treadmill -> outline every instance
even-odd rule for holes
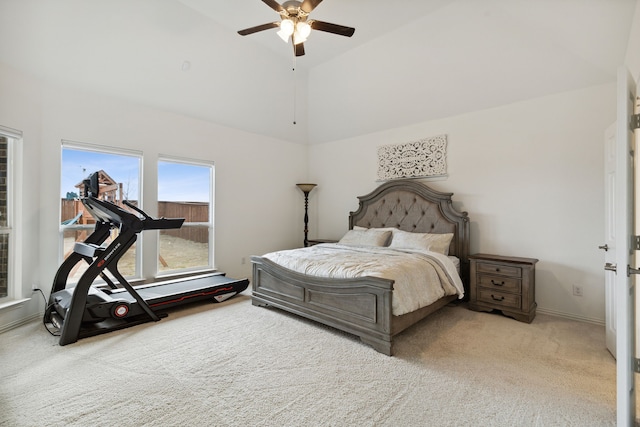
[[[76,342],[80,339],[152,321],[158,321],[167,315],[164,310],[181,305],[203,300],[219,303],[233,297],[247,288],[249,283],[248,279],[230,279],[220,272],[197,275],[179,279],[160,281],[144,285],[132,286],[118,270],[118,261],[135,242],[139,233],[146,230],[176,229],[183,225],[185,218],[153,218],[127,201],[123,203],[137,214],[128,211],[110,202],[97,199],[99,187],[97,171],[84,181],[86,197],[81,200],[96,220],[95,231],[83,241],[75,243],[74,250],[60,266],[56,274],[43,321],[46,325],[50,324],[61,333],[59,343],[62,346]],[[86,262],[90,265],[80,278],[75,287],[66,288],[69,275],[78,262]],[[107,246],[102,245],[111,235],[113,230],[118,230],[118,236]],[[97,286],[93,283],[99,276],[105,281],[104,285]],[[110,273],[114,280],[106,272]]]

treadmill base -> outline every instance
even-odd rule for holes
[[[70,344],[80,339],[130,327],[155,320],[141,308],[135,298],[124,289],[109,290],[99,289],[92,286],[85,307],[74,307],[72,303],[75,288],[67,289],[57,292],[50,297],[54,302],[46,311],[43,322],[51,324],[60,331],[60,345]],[[229,299],[246,290],[250,281],[246,279],[237,280],[228,278],[219,272],[172,281],[164,281],[135,287],[135,291],[140,294],[156,316],[160,318],[168,317],[164,311],[174,307],[204,300],[219,303]],[[77,333],[70,333],[65,327],[65,320],[74,310],[83,309],[82,322]]]

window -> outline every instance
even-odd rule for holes
[[[180,229],[159,230],[153,237],[144,241],[148,244],[158,246],[149,248],[152,254],[142,255],[141,238],[136,242],[119,261],[118,268],[126,278],[148,278],[152,275],[166,275],[213,269],[213,187],[214,168],[212,163],[164,157],[157,162],[157,187],[158,191],[157,212],[154,216],[170,218],[186,218]],[[95,220],[80,201],[84,195],[84,179],[98,171],[100,188],[99,198],[123,206],[124,199],[142,208],[141,185],[143,157],[141,152],[118,150],[93,145],[63,141],[62,150],[60,241],[61,262],[73,252],[75,242],[84,241],[95,229]],[[80,262],[69,276],[69,283],[76,283],[89,265]],[[113,234],[103,245],[109,244],[118,234],[115,230]]]
[[[85,240],[95,229],[95,220],[80,201],[84,191],[83,180],[95,172],[99,172],[100,193],[98,197],[124,207],[122,201],[127,200],[141,207],[141,170],[142,158],[141,153],[110,149],[91,145],[63,141],[62,149],[61,188],[61,205],[60,230],[63,259],[72,253],[75,242]],[[126,277],[141,277],[141,252],[137,241],[119,261],[118,266],[120,272]],[[76,270],[69,275],[69,283],[77,282],[89,264],[78,263]],[[113,236],[103,244],[109,244],[115,236]]]
[[[15,144],[21,139],[21,133],[7,128],[0,127],[0,303],[9,301],[21,297],[18,286],[19,280],[15,280],[17,275],[15,269],[16,263],[14,262],[16,250],[15,234],[13,189],[15,185],[13,166]]]
[[[213,268],[213,177],[214,170],[213,165],[194,161],[163,158],[158,163],[158,216],[169,218],[185,218],[185,222],[180,229],[159,231],[158,271],[163,274],[172,273],[182,270],[196,270]]]

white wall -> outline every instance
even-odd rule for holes
[[[303,205],[300,193],[294,183],[307,179],[306,146],[227,128],[207,122],[144,107],[107,97],[83,93],[41,82],[0,63],[0,124],[24,131],[24,210],[23,294],[31,297],[31,284],[36,283],[48,293],[59,262],[58,240],[60,193],[60,163],[61,139],[138,150],[144,152],[144,197],[153,201],[156,190],[154,169],[159,154],[214,161],[216,174],[215,223],[215,255],[217,268],[231,277],[251,277],[251,265],[248,256],[272,250],[298,246],[302,240],[302,229],[291,225],[301,223]],[[0,310],[0,325],[21,321],[38,313],[39,300],[11,310]],[[147,202],[145,209],[153,213],[156,207]]]
[[[223,25],[176,0],[112,0],[107,2],[75,0],[0,1],[0,61],[36,76],[60,83],[217,123],[225,126],[295,142],[305,141],[307,136],[306,103],[306,73],[302,68],[293,74],[290,61],[255,42],[255,37],[242,38],[235,32],[240,26]],[[294,93],[297,93],[297,126],[292,124]],[[270,33],[284,53],[291,54],[274,34]],[[269,8],[255,4],[255,8],[269,17]],[[185,60],[190,64],[188,70],[182,71]],[[244,16],[244,8],[235,8]]]
[[[454,192],[455,208],[469,212],[471,222],[471,251],[538,258],[536,292],[539,310],[594,322],[604,322],[603,254],[597,248],[604,236],[603,144],[605,128],[615,120],[615,85],[611,84],[541,98],[463,115],[312,146],[309,153],[311,180],[318,184],[312,206],[313,237],[338,238],[348,229],[348,213],[357,209],[357,196],[365,194],[377,187],[377,146],[402,143],[440,134],[448,134],[448,179],[430,183],[437,190]],[[584,297],[572,296],[572,284],[584,286]]]

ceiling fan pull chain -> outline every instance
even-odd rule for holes
[[[292,70],[294,74],[293,83],[293,124],[295,125],[297,124],[296,119],[297,101],[296,103],[297,93],[297,89],[296,68],[296,57],[294,54],[293,61],[293,68]]]

